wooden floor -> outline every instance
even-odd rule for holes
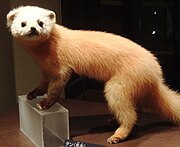
[[[0,112],[0,147],[35,147],[35,145],[20,131],[19,124],[19,119],[18,106],[15,106],[10,109],[4,112]],[[95,115],[99,115],[104,116],[104,114],[108,114],[108,110],[106,105],[103,103],[99,103],[83,101],[66,99],[62,99],[61,98],[60,103],[67,108],[68,108],[70,116],[73,117],[73,122],[75,123],[71,123],[71,129],[70,127],[71,135],[76,135],[78,131],[79,133],[77,134],[81,134],[87,131],[87,126],[85,125],[76,125],[79,124],[79,120],[81,119],[81,122],[86,121],[88,120],[86,119],[90,119],[92,120]],[[88,121],[89,126],[93,126],[95,124],[90,122],[92,121]],[[102,124],[104,120],[104,118],[100,120],[99,124]],[[84,120],[82,117],[84,116],[93,116],[91,117],[86,117]],[[98,108],[102,108],[99,111]]]
[[[1,116],[0,123],[0,146],[3,147],[35,147],[35,145],[20,131],[19,127],[19,123],[18,110],[16,106],[15,105],[12,109],[5,112],[0,113],[0,118]]]
[[[157,147],[161,146],[166,147],[180,147],[180,127],[174,126],[171,124],[161,120],[161,118],[157,118],[151,114],[146,114],[142,116],[135,126],[128,138],[124,141],[118,144],[114,145],[108,145],[106,140],[109,136],[113,134],[117,126],[111,126],[108,122],[108,116],[107,118],[108,111],[107,107],[104,103],[100,103],[86,102],[75,100],[64,100],[60,103],[68,109],[70,114],[70,132],[72,140],[82,141],[97,144],[104,145],[108,147],[132,147],[130,146],[142,147],[146,146],[151,147]],[[20,131],[19,126],[19,121],[18,108],[19,107],[15,106],[5,112],[0,112],[0,147],[35,147],[35,145]]]

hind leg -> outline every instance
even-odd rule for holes
[[[131,131],[137,119],[137,115],[133,104],[132,96],[130,88],[126,87],[126,85],[121,83],[118,83],[118,80],[112,80],[108,82],[107,81],[105,88],[105,96],[106,98],[111,111],[113,113],[120,124],[120,126],[111,137],[107,139],[107,142],[111,144],[114,144],[119,142],[127,137]]]

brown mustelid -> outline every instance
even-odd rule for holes
[[[56,23],[56,17],[55,12],[34,6],[23,6],[10,11],[7,16],[7,26],[9,27],[13,37],[17,39],[27,52],[32,56],[39,66],[42,72],[42,79],[39,85],[27,95],[27,99],[31,100],[40,95],[47,93],[48,99],[37,104],[40,109],[47,109],[55,103],[61,91],[66,84],[70,77],[72,72],[105,82],[105,87],[104,91],[106,99],[110,109],[120,124],[120,126],[108,140],[109,143],[117,143],[127,137],[135,124],[137,119],[137,115],[136,111],[140,103],[147,103],[155,108],[160,112],[162,116],[171,120],[177,124],[180,122],[180,95],[167,87],[164,82],[161,68],[156,59],[151,53],[139,45],[123,37],[109,33],[94,31],[72,30],[57,24]]]

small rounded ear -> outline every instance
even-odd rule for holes
[[[56,16],[55,12],[51,11],[49,11],[48,14],[49,18],[54,21],[56,21]]]
[[[12,24],[17,14],[17,10],[15,9],[13,10],[11,10],[7,15],[7,27],[10,27]]]

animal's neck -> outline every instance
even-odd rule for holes
[[[55,52],[55,48],[54,48],[52,47],[56,44],[56,40],[54,38],[56,34],[55,35],[55,30],[53,29],[49,37],[45,39],[33,40],[24,41],[20,40],[20,42],[25,49],[34,57],[37,56],[38,58],[41,57],[42,57],[42,58],[47,56],[53,52],[54,50]],[[51,49],[53,48],[53,50]]]
[[[23,44],[22,44],[26,49],[28,53],[32,56],[39,66],[43,71],[47,71],[47,68],[52,65],[57,63],[58,62],[57,47],[56,40],[55,38],[57,34],[58,33],[54,31],[56,30],[52,30],[51,35],[45,41],[33,42],[27,42]]]

